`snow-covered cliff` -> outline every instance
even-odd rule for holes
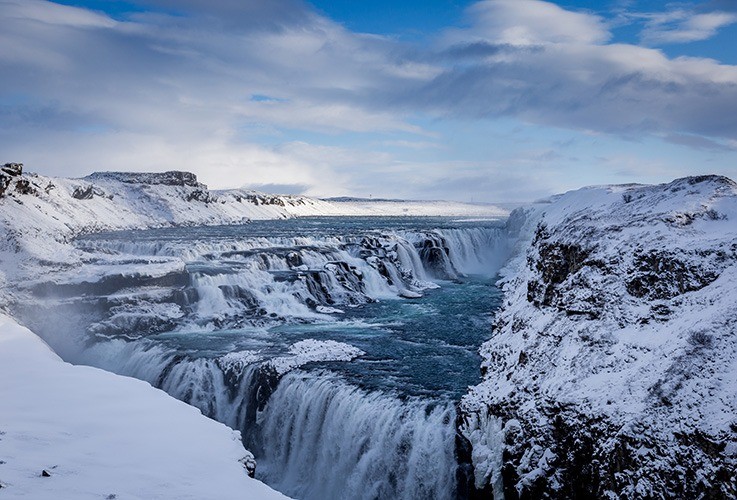
[[[492,337],[482,348],[484,379],[462,400],[461,430],[471,447],[467,457],[474,466],[476,487],[503,498],[736,498],[737,489],[737,184],[721,176],[683,178],[664,185],[587,188],[555,197],[547,203],[513,213],[509,226],[520,231],[524,250],[506,266],[504,281],[505,303],[498,314]]]

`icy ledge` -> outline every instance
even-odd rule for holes
[[[34,334],[0,313],[0,495],[3,499],[30,498],[37,500],[66,498],[83,499],[168,498],[200,500],[205,498],[255,500],[282,499],[286,497],[247,475],[244,464],[251,455],[242,446],[238,433],[202,415],[199,411],[136,379],[119,376],[94,368],[70,365],[64,362]]]
[[[460,429],[471,448],[465,458],[474,465],[475,487],[497,498],[737,498],[737,184],[723,176],[689,177],[657,186],[609,186],[583,189],[555,197],[542,205],[512,213],[508,229],[520,232],[524,249],[504,269],[505,303],[498,314],[491,339],[481,348],[483,381],[462,400]]]
[[[293,344],[289,349],[289,355],[275,358],[269,362],[279,376],[281,376],[292,370],[310,363],[322,361],[350,361],[366,353],[361,350],[348,344],[331,340],[324,340],[306,339]]]

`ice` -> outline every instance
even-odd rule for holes
[[[289,355],[277,357],[269,361],[270,365],[274,367],[278,374],[282,374],[309,363],[321,361],[350,361],[364,354],[360,349],[345,343],[329,340],[306,339],[293,344],[289,349]]]

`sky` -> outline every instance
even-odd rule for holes
[[[146,171],[188,170],[214,189],[243,187],[290,194],[500,202],[522,202],[591,184],[666,182],[678,177],[714,173],[737,178],[737,0],[664,2],[649,0],[483,0],[313,0],[0,0],[0,162],[23,162],[28,170],[51,176],[79,177],[103,170]]]

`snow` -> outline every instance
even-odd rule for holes
[[[368,216],[444,216],[475,217],[475,221],[484,220],[499,220],[508,216],[508,211],[500,207],[489,204],[477,204],[447,201],[386,200],[376,199],[344,198],[333,198],[322,200],[330,203],[336,210],[339,215]]]
[[[247,350],[245,351],[237,351],[226,354],[218,358],[218,365],[225,371],[230,371],[236,373],[242,372],[245,367],[258,362],[262,360],[262,356],[258,352]]]
[[[508,213],[505,209],[490,205],[475,205],[452,202],[374,202],[370,201],[350,202],[327,201],[304,196],[272,195],[243,189],[210,191],[191,174],[184,172],[171,172],[158,174],[102,172],[80,179],[51,178],[33,174],[16,176],[4,196],[0,196],[0,224],[5,230],[6,237],[0,243],[0,256],[20,252],[49,262],[66,263],[78,257],[64,251],[64,245],[77,235],[91,232],[184,225],[214,225],[237,224],[260,219],[275,219],[305,216],[369,216],[428,215],[505,217]],[[20,180],[29,182],[32,192],[22,192],[15,187]],[[74,198],[81,193],[87,194],[82,199]]]
[[[492,338],[481,347],[483,382],[469,391],[461,406],[468,419],[464,431],[474,447],[484,448],[495,439],[483,426],[487,413],[524,422],[524,432],[507,434],[509,456],[521,457],[515,464],[521,485],[533,483],[542,473],[552,486],[558,483],[560,470],[543,470],[535,464],[555,462],[551,453],[530,443],[550,442],[554,416],[569,419],[573,429],[582,425],[573,419],[590,419],[618,432],[599,439],[595,452],[607,457],[605,447],[621,439],[659,449],[636,464],[619,464],[620,495],[636,496],[637,484],[649,484],[659,492],[678,496],[675,490],[668,493],[663,480],[673,467],[697,468],[714,481],[719,467],[728,466],[725,454],[712,455],[695,446],[686,444],[675,435],[704,436],[718,443],[735,442],[737,402],[737,184],[723,177],[705,176],[654,186],[609,186],[586,188],[561,195],[512,214],[509,227],[520,232],[517,253],[502,272],[505,302],[497,317]],[[484,453],[474,457],[474,464],[488,477],[491,457]],[[509,436],[525,434],[522,441]],[[561,464],[566,457],[555,457]]]
[[[286,497],[247,475],[241,460],[252,458],[240,442],[239,433],[201,415],[199,411],[138,380],[111,374],[95,368],[68,365],[34,334],[7,316],[0,314],[0,495],[3,499],[24,498],[37,500],[66,498],[83,499],[126,498],[229,499],[278,499]],[[42,470],[49,472],[50,477],[42,477]]]
[[[289,351],[289,355],[274,358],[268,362],[276,370],[277,374],[282,375],[296,368],[312,362],[339,361],[350,361],[366,353],[361,350],[348,344],[331,340],[327,340],[305,339],[290,346]]]

